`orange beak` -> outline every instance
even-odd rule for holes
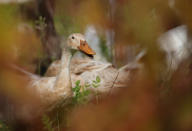
[[[80,44],[79,49],[86,54],[91,55],[95,55],[96,53],[91,49],[86,41],[80,41]]]

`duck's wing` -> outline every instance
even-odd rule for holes
[[[84,59],[80,58],[74,58],[76,59],[72,59],[71,62],[70,66],[71,74],[80,74],[86,71],[90,71],[96,69],[103,68],[101,67],[107,66],[103,63],[98,61],[95,61],[90,59],[82,58]],[[49,65],[47,72],[46,70],[45,76],[50,76],[48,77],[55,76],[59,73],[61,66],[61,61],[59,60],[54,61],[50,66]]]
[[[73,74],[72,77],[72,82],[73,86],[75,86],[75,82],[80,79],[82,86],[86,84],[87,83],[91,85],[98,75],[101,81],[99,85],[99,87],[95,88],[92,86],[88,87],[93,91],[96,91],[102,93],[106,93],[110,91],[110,90],[117,89],[124,87],[128,87],[130,84],[130,83],[139,72],[143,70],[143,65],[139,63],[135,62],[130,63],[124,66],[119,69],[115,68],[112,64],[108,63],[104,63],[96,61],[92,61],[88,63],[90,64],[84,65],[81,66],[86,66],[81,69],[86,69],[79,74]],[[78,71],[80,72],[80,70],[76,70]]]
[[[109,63],[105,63],[96,61],[93,61],[89,63],[91,65],[87,65],[86,68],[83,72],[79,74],[73,74],[71,75],[72,79],[72,83],[73,87],[75,86],[75,82],[78,80],[80,80],[82,86],[86,85],[90,85],[88,89],[99,93],[103,93],[107,92],[113,87],[115,79],[116,79],[118,72],[119,71],[115,68]],[[93,84],[93,80],[94,82],[98,76],[100,79],[99,86],[95,88],[92,84]],[[85,69],[85,68],[81,68],[84,69]]]
[[[78,63],[72,64],[71,69],[71,73],[78,74],[80,74],[84,72],[90,72],[98,70],[101,70],[111,65],[111,64],[98,61],[92,60],[88,60],[90,61],[84,61],[80,63],[76,64]]]

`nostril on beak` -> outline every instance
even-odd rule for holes
[[[86,41],[82,41],[81,39],[80,43],[84,46],[86,46],[87,42]]]

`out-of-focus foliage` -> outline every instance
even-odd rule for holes
[[[38,51],[38,39],[34,33],[30,29],[30,27],[25,27],[25,24],[23,24],[20,18],[20,16],[18,12],[18,7],[15,5],[0,5],[1,18],[0,23],[1,28],[0,37],[0,45],[1,71],[1,89],[13,93],[13,96],[11,95],[10,97],[17,96],[22,98],[23,99],[21,96],[23,95],[18,92],[22,92],[22,90],[25,90],[24,84],[25,82],[18,83],[19,80],[23,81],[22,80],[22,78],[10,70],[10,67],[13,62],[25,64],[30,64],[31,67],[33,67],[32,60],[34,60],[34,57],[38,57],[36,52],[31,52],[32,50],[34,51]]]
[[[8,121],[12,121],[12,123],[19,123],[20,120],[30,120],[34,116],[28,115],[38,108],[39,101],[37,101],[38,97],[33,93],[26,88],[27,80],[25,76],[19,75],[19,73],[12,68],[12,64],[19,64],[25,66],[27,65],[28,69],[34,70],[34,61],[42,52],[39,44],[39,40],[31,26],[25,25],[25,21],[22,20],[19,11],[19,6],[16,4],[8,5],[0,4],[0,18],[1,16],[0,23],[0,60],[0,95],[1,99],[0,102],[1,110],[0,108],[1,115],[1,119],[6,122]],[[17,121],[13,120],[17,117]],[[39,50],[39,55],[38,53]],[[34,115],[35,117],[35,112]]]
[[[90,25],[94,26],[98,35],[101,51],[108,61],[113,61],[113,64],[118,67],[133,61],[137,53],[144,49],[147,49],[147,55],[140,61],[145,65],[139,75],[135,75],[126,89],[120,89],[120,91],[114,94],[110,93],[98,100],[97,98],[89,103],[82,106],[75,107],[71,105],[61,108],[57,107],[53,112],[41,112],[39,106],[40,102],[35,93],[26,87],[28,80],[24,75],[12,68],[13,64],[21,67],[32,72],[37,70],[40,61],[46,57],[42,41],[43,33],[43,29],[41,33],[37,31],[37,28],[43,28],[50,26],[46,22],[49,20],[41,16],[36,16],[40,10],[37,5],[42,0],[38,0],[19,4],[18,2],[5,4],[0,3],[0,98],[0,118],[6,126],[15,128],[15,130],[27,129],[40,130],[62,130],[64,129],[77,131],[99,131],[103,130],[118,131],[128,130],[135,131],[145,130],[148,131],[171,130],[187,131],[192,129],[192,88],[191,90],[192,80],[191,55],[180,63],[177,69],[170,71],[166,65],[166,54],[160,50],[158,41],[159,37],[167,31],[180,25],[186,25],[187,29],[189,45],[191,40],[192,20],[192,0],[147,0],[143,1],[139,0],[52,0],[50,5],[46,5],[49,7],[55,7],[50,11],[53,18],[56,32],[61,36],[66,38],[70,33],[77,32],[85,32],[86,27]],[[80,88],[77,82],[75,91],[79,93]],[[45,113],[51,116],[41,117]],[[174,55],[174,51],[169,54]],[[0,130],[2,124],[0,122]],[[101,80],[97,79],[96,82]]]
[[[189,5],[191,5],[191,1],[189,0],[175,0],[175,5],[174,9],[176,12],[181,21],[189,26],[190,30],[192,27],[192,15],[191,17],[190,13],[192,10],[191,6]]]
[[[10,131],[10,129],[4,122],[0,121],[0,130],[5,131]]]

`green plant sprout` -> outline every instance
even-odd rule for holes
[[[85,86],[81,86],[80,84],[80,80],[79,80],[77,81],[76,81],[74,89],[73,87],[72,90],[74,93],[73,102],[76,103],[81,103],[81,104],[86,102],[86,98],[90,93],[90,91],[86,89],[90,86],[86,84]],[[81,90],[82,88],[82,92]]]
[[[101,80],[99,76],[98,76],[95,78],[97,79],[92,81],[92,86],[95,88],[99,87],[100,85]]]
[[[101,80],[99,76],[98,77],[97,75],[96,80],[92,81],[92,85],[94,88],[98,88],[100,85]],[[98,105],[98,91],[95,92],[95,94],[97,103]]]
[[[54,131],[53,124],[53,123],[47,115],[43,115],[42,118],[42,120],[45,130],[50,131]]]
[[[94,79],[91,84],[86,83],[85,85],[81,86],[80,84],[80,80],[76,81],[75,86],[76,87],[72,88],[73,94],[74,92],[73,102],[77,104],[82,104],[87,102],[87,98],[90,94],[91,93],[90,90],[87,89],[90,88],[92,86],[94,88],[98,88],[100,85],[101,80],[99,76],[97,76],[95,81]],[[96,96],[98,96],[98,94],[96,91]]]
[[[47,26],[45,17],[41,16],[39,16],[39,17],[35,22],[36,28],[40,30],[41,31],[43,31]]]

